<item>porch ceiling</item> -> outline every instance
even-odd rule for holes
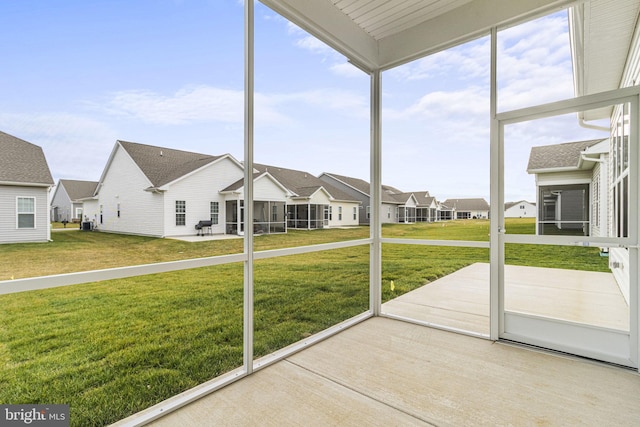
[[[571,46],[573,58],[575,95],[580,96],[637,84],[630,75],[625,78],[624,71],[630,61],[640,61],[640,58],[628,58],[640,8],[640,0],[383,0],[260,0],[266,5],[347,57],[353,64],[366,71],[384,70],[488,34],[492,27],[504,28],[572,5],[570,19]],[[583,119],[590,120],[605,118],[610,114],[610,108],[585,113]]]
[[[628,61],[637,61],[637,58],[626,58],[632,53],[630,48],[634,34],[640,9],[640,0],[593,0],[576,5],[570,12],[571,39],[573,59],[575,92],[577,96],[587,95],[634,85],[638,83],[631,79],[636,77],[624,75]],[[589,120],[604,118],[610,116],[610,109],[605,109],[584,113],[584,119]]]
[[[311,1],[289,0],[261,0],[264,4],[343,54],[353,63],[366,71],[387,69],[472,39],[488,34],[493,26],[503,28],[525,19],[534,17],[573,4],[570,0],[353,0],[317,0]]]

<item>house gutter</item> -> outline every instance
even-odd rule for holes
[[[584,114],[583,112],[579,112],[578,114],[577,112],[579,126],[588,129],[596,130],[601,131],[610,132],[610,127],[599,126],[586,123],[584,118]]]
[[[581,160],[586,161],[601,163],[605,163],[606,160],[600,157],[596,158],[588,157],[587,154],[583,153],[581,155]]]

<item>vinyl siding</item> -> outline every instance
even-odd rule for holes
[[[583,171],[577,171],[561,172],[538,174],[536,176],[538,186],[539,185],[561,185],[568,184],[591,183],[592,170],[585,170]]]
[[[259,201],[286,201],[286,194],[285,190],[273,182],[271,178],[266,177],[262,177],[254,182],[254,200]]]
[[[336,201],[331,203],[332,209],[332,218],[329,222],[329,227],[352,226],[357,226],[359,222],[358,216],[357,214],[356,220],[353,220],[353,209],[355,206],[358,211],[360,204],[355,202],[340,201]],[[338,219],[339,206],[343,207],[342,208],[342,220]]]
[[[398,205],[394,204],[382,203],[381,206],[381,210],[380,214],[382,223],[397,223],[398,219],[396,215]]]
[[[195,225],[202,220],[208,220],[210,216],[210,202],[219,202],[219,224],[212,226],[212,234],[225,234],[225,197],[218,192],[222,189],[243,178],[243,170],[229,158],[223,158],[170,185],[164,195],[164,213],[163,220],[166,225],[164,231],[164,236],[174,236],[196,234]],[[178,199],[186,202],[186,218],[184,226],[176,226],[176,220],[175,203]]]
[[[526,202],[521,202],[516,204],[505,210],[504,215],[505,218],[535,218],[537,213],[536,206],[530,203]],[[525,208],[523,209],[519,208],[523,204]]]
[[[0,186],[0,243],[35,242],[44,242],[48,241],[50,237],[50,233],[48,193],[48,188],[39,187],[17,186]],[[17,228],[17,197],[35,197],[35,228]]]
[[[99,198],[98,206],[103,205],[103,221],[101,225],[98,218],[97,226],[101,230],[111,232],[146,235],[161,237],[163,233],[163,194],[154,194],[144,190],[151,185],[139,168],[122,148],[118,147],[107,172],[104,177],[98,194]],[[118,203],[120,207],[120,215],[118,218]],[[86,215],[92,218],[87,211]],[[94,214],[99,216],[99,212]]]
[[[71,203],[70,198],[63,185],[58,185],[53,198],[51,202],[51,206],[56,208],[56,217],[51,219],[58,221],[66,220],[71,222],[73,215],[73,208]]]
[[[323,174],[319,178],[324,181],[332,185],[347,194],[355,200],[360,202],[358,215],[360,224],[367,225],[371,222],[367,217],[366,213],[370,203],[370,197],[356,190],[351,187],[346,185],[341,182],[336,180],[329,176]],[[386,213],[383,213],[383,222],[386,217]]]

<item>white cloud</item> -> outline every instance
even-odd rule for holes
[[[133,90],[117,92],[103,105],[93,104],[96,108],[105,110],[112,115],[134,119],[153,124],[170,125],[181,125],[208,122],[215,122],[237,124],[243,123],[244,117],[244,93],[240,90],[223,89],[202,85],[185,87],[170,95],[166,95],[146,90]],[[273,100],[270,96],[256,93],[254,97],[256,121],[268,124],[280,124],[289,122],[289,118],[276,110]]]
[[[139,119],[148,123],[176,125],[201,121],[242,122],[243,118],[243,95],[241,91],[221,89],[205,86],[183,88],[169,96],[146,90],[133,90],[116,92],[107,103],[107,109],[111,114]]]
[[[427,79],[440,78],[454,73],[463,80],[471,80],[479,78],[486,78],[489,74],[489,58],[490,52],[489,41],[486,37],[479,40],[443,51],[434,54],[417,60],[397,68],[390,71],[389,74],[398,80],[403,81],[423,80]]]
[[[330,71],[336,75],[345,77],[354,78],[361,78],[363,75],[363,71],[356,67],[352,64],[348,62],[344,62],[340,63],[337,63],[329,67]]]
[[[0,127],[3,131],[42,147],[50,169],[55,180],[60,178],[73,179],[97,179],[113,145],[118,138],[117,133],[108,125],[100,121],[80,115],[67,113],[55,113],[21,114],[0,114]]]
[[[343,77],[362,77],[362,71],[351,64],[349,64],[344,56],[326,44],[315,37],[309,34],[295,24],[287,21],[287,31],[289,35],[295,38],[294,45],[313,54],[323,56],[321,62],[331,64],[327,67],[333,74]]]
[[[369,113],[369,101],[358,94],[345,90],[328,88],[326,89],[319,89],[295,93],[283,94],[276,94],[271,97],[271,101],[275,104],[281,106],[299,103],[327,110],[335,111],[355,117],[368,117]]]

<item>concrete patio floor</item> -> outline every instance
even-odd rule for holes
[[[390,425],[443,426],[513,425],[522,426],[590,425],[597,426],[640,426],[640,376],[637,372],[583,359],[524,348],[383,317],[375,317],[363,322],[202,398],[153,422],[152,426],[256,426],[386,426]],[[586,306],[569,307],[577,292],[583,293],[579,301],[600,302],[587,321],[624,329],[623,316],[601,315],[605,306],[627,306],[607,274],[539,269],[533,274],[529,267],[508,267],[505,272],[507,280],[507,303],[512,309],[544,315],[574,318]],[[475,264],[385,304],[383,312],[488,335],[489,272],[488,264]]]
[[[505,265],[505,310],[621,330],[629,331],[629,309],[611,273],[593,272],[533,267]],[[489,294],[490,268],[488,263],[476,263],[383,304],[383,313],[408,318],[483,335],[489,335]]]
[[[152,426],[391,426],[497,426],[501,425],[532,426],[588,425],[593,426],[634,426],[640,422],[640,376],[635,372],[589,361],[540,352],[382,317],[376,317],[365,321],[192,403],[153,422]]]

